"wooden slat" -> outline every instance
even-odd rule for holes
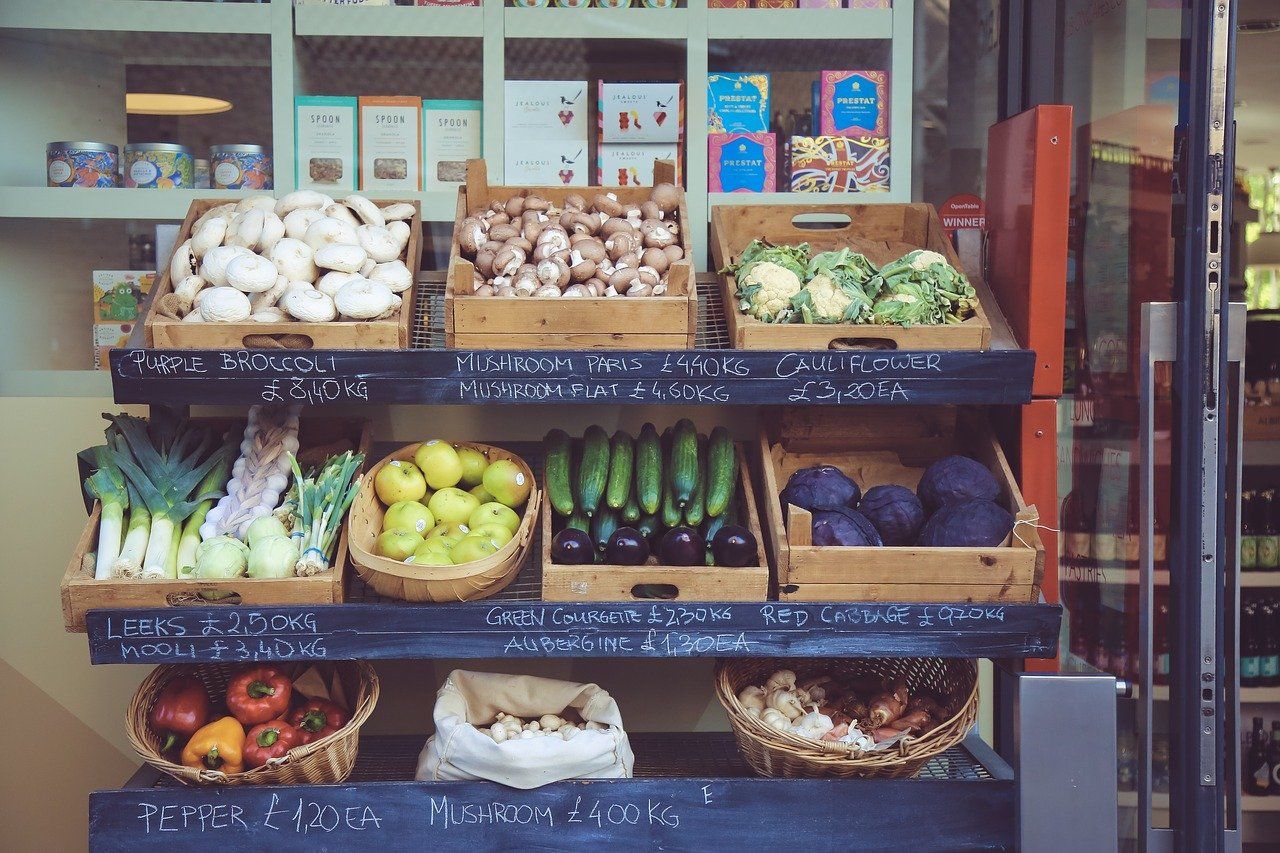
[[[1024,603],[1032,597],[1033,589],[1030,585],[980,585],[971,583],[943,584],[885,583],[818,583],[788,584],[779,588],[779,598],[788,601],[841,601],[886,602],[903,601],[949,603]]]

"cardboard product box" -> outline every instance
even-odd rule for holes
[[[360,186],[362,190],[399,190],[416,192],[422,190],[422,100],[415,96],[367,96],[359,98]]]
[[[155,271],[93,270],[92,276],[94,323],[121,323],[135,321],[139,315],[139,306],[151,289],[156,277]]]
[[[790,151],[790,188],[792,192],[889,192],[890,140],[870,137],[856,138],[840,136],[796,136],[791,138]]]
[[[889,138],[889,85],[888,72],[875,70],[855,70],[843,71],[823,70],[820,79],[820,116],[819,130],[822,135],[866,136],[881,138]]]
[[[713,73],[708,75],[707,98],[708,104],[708,133],[760,133],[770,131],[770,75],[766,73]]]
[[[777,187],[776,136],[772,133],[731,133],[727,134],[710,134],[708,138],[708,192],[775,192]]]
[[[389,6],[393,5],[392,0],[294,0],[294,6],[309,6],[332,5],[352,6],[356,5],[367,6]]]
[[[504,110],[506,147],[532,140],[587,144],[588,85],[586,81],[508,81],[504,85]]]
[[[429,191],[453,188],[465,181],[466,160],[482,156],[482,102],[477,100],[423,100],[424,188]]]
[[[295,98],[295,184],[300,189],[311,189],[331,194],[341,191],[355,191],[358,187],[358,101],[356,97],[300,96]]]
[[[750,8],[750,4],[749,0],[707,0],[707,6],[712,9],[721,8],[734,8],[738,9],[745,8]]]
[[[589,177],[588,147],[586,141],[565,141],[527,140],[514,145],[509,141],[505,147],[504,182],[507,186],[587,186]]]
[[[892,9],[891,0],[844,0],[844,7],[850,9]]]
[[[605,143],[677,143],[683,138],[684,111],[682,83],[622,83],[598,81],[598,117],[601,141]]]
[[[798,8],[841,8],[841,0],[798,0]]]
[[[108,353],[111,348],[125,347],[134,327],[134,323],[95,323],[92,328],[93,370],[109,369],[109,357]]]
[[[465,7],[477,7],[481,5],[479,0],[416,0],[416,5],[421,6],[442,6]]]
[[[797,0],[755,0],[755,8],[788,9],[797,7]]]
[[[653,169],[655,160],[673,160],[676,165],[676,182],[681,183],[680,147],[679,143],[656,143],[636,144],[602,143],[598,146],[596,183],[601,186],[653,186]]]

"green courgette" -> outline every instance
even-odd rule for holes
[[[659,514],[659,518],[663,527],[667,529],[681,525],[682,520],[682,514],[680,506],[675,499],[673,489],[674,466],[669,459],[663,470],[662,499]]]
[[[591,520],[586,514],[579,509],[574,512],[568,519],[566,523],[566,527],[577,529],[583,532],[590,533]]]
[[[670,460],[673,471],[671,482],[672,495],[681,510],[689,503],[699,478],[696,428],[690,419],[682,418],[676,425],[673,433]]]
[[[592,519],[590,535],[595,543],[598,551],[604,552],[609,540],[618,526],[618,512],[607,506],[600,506]]]
[[[622,520],[628,524],[633,524],[639,520],[642,511],[637,496],[634,482],[629,490],[627,500],[621,510],[621,514]]]
[[[573,514],[575,506],[571,484],[572,444],[570,437],[563,429],[552,429],[545,438],[544,443],[546,448],[545,467],[548,497],[556,513],[566,517]]]
[[[634,448],[632,440],[628,433],[619,429],[611,438],[609,469],[605,493],[605,502],[610,508],[621,509],[625,504],[632,489],[632,478],[634,455]]]
[[[600,426],[592,425],[585,432],[582,443],[582,450],[577,473],[577,504],[589,516],[594,516],[601,502],[607,481],[610,451],[609,436]]]
[[[637,497],[643,512],[650,514],[656,513],[661,503],[662,472],[663,468],[661,440],[653,423],[645,423],[641,430],[636,445],[634,468]]]
[[[727,429],[719,425],[712,432],[708,442],[708,450],[706,462],[706,513],[714,517],[723,514],[736,490],[738,473],[737,468],[737,458],[733,441]]]
[[[683,509],[684,518],[687,525],[695,528],[702,523],[705,513],[706,488],[708,479],[704,474],[697,478],[694,490],[687,505]],[[698,467],[700,471],[705,471],[708,454],[707,440],[700,435],[697,440],[698,458]]]

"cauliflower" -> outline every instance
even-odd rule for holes
[[[851,295],[837,286],[835,282],[825,274],[819,273],[793,299],[793,307],[800,311],[803,323],[828,323],[845,321],[845,315],[854,301]]]
[[[792,300],[801,289],[801,278],[794,270],[773,261],[755,262],[737,284],[741,310],[765,322],[784,322],[790,318],[792,311]]]
[[[885,292],[878,300],[874,310],[874,322],[889,324],[927,324],[958,323],[975,314],[978,306],[975,290],[960,270],[952,266],[941,253],[920,249],[911,252],[881,268],[879,273],[885,285]]]
[[[799,311],[802,323],[832,323],[865,322],[870,318],[872,301],[881,286],[876,268],[866,257],[845,247],[837,251],[824,252],[815,256],[807,267],[808,282],[792,301],[793,308]]]
[[[926,271],[934,264],[938,264],[944,267],[950,267],[949,263],[945,257],[939,253],[928,250],[916,250],[904,257],[913,269],[919,271]]]

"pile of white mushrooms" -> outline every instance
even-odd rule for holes
[[[174,289],[156,302],[159,315],[194,323],[370,321],[395,316],[403,302],[400,295],[414,285],[405,256],[415,209],[410,203],[393,203],[380,207],[365,196],[352,194],[339,201],[316,191],[300,190],[279,199],[263,194],[211,208],[195,221],[190,237],[176,248],[168,269]]]
[[[516,716],[499,712],[491,725],[478,727],[480,731],[492,738],[498,744],[509,740],[530,739],[537,737],[557,737],[565,741],[570,740],[581,732],[594,730],[607,731],[609,727],[604,724],[591,721],[580,723],[571,722],[556,714],[546,714],[535,720],[526,721]]]
[[[570,194],[561,207],[531,192],[492,202],[487,209],[473,211],[458,225],[459,252],[474,264],[474,295],[509,297],[645,297],[665,294],[671,265],[685,257],[679,237],[680,190],[670,183],[655,185],[648,200],[640,204],[623,203],[609,191],[595,196],[590,203],[580,194]]]

